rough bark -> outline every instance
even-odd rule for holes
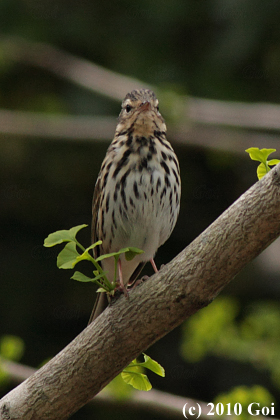
[[[280,235],[280,164],[244,194],[209,227],[184,250],[158,273],[132,291],[128,299],[122,296],[54,358],[36,373],[4,397],[0,402],[0,419],[66,419],[85,404],[118,374],[133,359],[199,309],[209,304],[248,262],[252,260],[274,240]]]

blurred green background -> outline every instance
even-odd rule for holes
[[[60,116],[111,116],[116,119],[120,109],[120,102],[77,85],[23,59],[28,50],[20,49],[22,59],[14,61],[12,47],[7,55],[7,41],[43,42],[127,76],[134,77],[154,86],[161,105],[161,92],[168,90],[178,95],[231,101],[280,103],[280,3],[275,0],[203,0],[105,1],[101,2],[64,0],[0,0],[0,110],[40,112]],[[25,342],[25,350],[20,362],[36,367],[62,349],[86,326],[95,297],[95,286],[70,281],[70,274],[56,269],[57,248],[43,248],[44,238],[53,231],[91,222],[91,204],[94,185],[109,141],[86,141],[78,136],[70,140],[44,136],[30,136],[25,133],[14,135],[5,130],[0,120],[0,244],[1,258],[0,337],[8,334],[20,337]],[[223,301],[203,310],[189,321],[155,344],[146,352],[166,368],[166,379],[150,375],[154,387],[167,392],[208,402],[238,386],[262,386],[271,394],[275,403],[280,405],[280,322],[279,243],[277,242],[247,268],[223,291]],[[257,180],[255,163],[251,162],[246,153],[212,149],[205,125],[205,145],[196,145],[195,137],[184,144],[171,140],[180,162],[182,182],[182,200],[180,217],[171,239],[157,252],[156,261],[158,266],[169,261],[186,246]],[[105,407],[97,405],[86,407],[74,415],[73,419],[139,418],[156,419],[164,417],[144,411]],[[244,150],[249,147],[265,147],[262,142],[269,130],[259,130],[258,143],[244,142]],[[86,229],[80,237],[85,246],[90,244],[90,230]],[[169,129],[176,130],[176,124],[162,110]],[[1,394],[5,394],[14,384],[10,382],[1,385]],[[278,142],[278,132],[274,130],[274,140]]]

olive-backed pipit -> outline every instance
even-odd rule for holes
[[[102,240],[102,245],[94,252],[101,254],[116,252],[125,247],[137,247],[144,251],[129,262],[122,255],[119,260],[118,269],[120,288],[126,292],[126,286],[133,280],[146,262],[150,261],[155,271],[157,270],[154,260],[155,252],[169,237],[174,228],[179,212],[181,188],[179,164],[175,153],[171,145],[166,138],[166,125],[159,111],[158,101],[154,93],[147,89],[140,89],[127,94],[122,103],[122,107],[113,141],[109,147],[101,168],[96,184],[93,198],[92,241]],[[103,310],[106,305],[106,296],[102,293],[98,293],[98,297],[89,322],[93,321]],[[108,280],[113,281],[114,275],[114,257],[102,260],[103,271],[107,272]]]

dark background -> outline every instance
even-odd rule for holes
[[[86,90],[35,66],[6,60],[1,51],[1,42],[13,35],[30,41],[44,42],[128,76],[132,76],[163,89],[167,88],[181,94],[213,99],[279,103],[280,87],[280,5],[279,1],[239,0],[221,0],[125,1],[114,2],[72,1],[1,0],[0,7],[0,107],[4,109],[75,115],[104,115],[117,117],[121,104]],[[84,223],[91,224],[91,203],[95,181],[109,142],[86,142],[80,139],[69,141],[1,133],[0,138],[0,246],[1,257],[0,336],[11,334],[21,337],[25,343],[25,352],[21,362],[35,367],[58,352],[86,326],[95,297],[94,286],[70,280],[71,272],[58,270],[56,266],[57,248],[46,248],[42,246],[45,237],[51,232]],[[156,260],[158,266],[169,261],[199,234],[248,188],[256,181],[256,164],[250,161],[246,153],[216,152],[207,148],[172,143],[181,165],[182,191],[181,213],[172,237],[158,252]],[[211,355],[196,364],[185,363],[179,350],[181,331],[179,327],[151,348],[147,352],[166,368],[166,379],[150,375],[154,388],[209,402],[218,394],[238,385],[261,384],[271,392],[276,402],[280,403],[280,393],[267,372],[245,362],[241,363]],[[223,293],[237,298],[242,307],[262,299],[278,302],[280,292],[279,283],[278,248],[273,247],[276,258],[272,252],[248,266]],[[130,418],[133,413],[99,408],[98,418]],[[76,419],[93,418],[92,410],[88,406],[72,417]],[[79,235],[85,246],[90,244],[90,228]],[[263,147],[259,144],[247,144],[243,147]],[[9,388],[1,388],[3,395]]]

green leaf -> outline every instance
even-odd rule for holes
[[[139,362],[135,359],[125,368],[121,374],[121,376],[125,382],[137,389],[146,391],[151,390],[152,386],[147,376],[142,373],[142,368],[146,368],[163,377],[165,376],[165,372],[163,368],[155,361],[145,354],[143,354],[144,358],[144,362]]]
[[[104,275],[103,273],[99,274],[92,278],[90,278],[82,273],[78,271],[75,271],[75,272],[71,278],[71,279],[82,282],[91,282],[96,283],[99,285],[104,283]],[[96,291],[99,292],[104,292],[110,294],[114,291],[114,285],[111,286],[113,287],[107,287],[107,284],[104,284],[104,287],[98,287],[100,288]]]
[[[90,246],[84,251],[86,252],[87,250],[87,252],[92,249],[96,247],[97,246],[101,245],[102,243],[102,241],[100,240],[96,242]]]
[[[72,269],[75,264],[77,259],[80,255],[77,251],[75,242],[69,242],[69,243],[65,245],[64,249],[60,252],[57,258],[57,264],[58,268],[63,269]]]
[[[105,289],[101,287],[97,289],[96,293],[104,293],[105,291],[105,293],[109,292]]]
[[[108,397],[108,393],[114,397],[114,399],[124,400],[129,398],[135,391],[131,386],[124,382],[124,381],[121,376],[121,374],[120,374],[112,380],[101,392],[101,396],[103,391],[105,396],[107,394]]]
[[[125,255],[126,260],[130,261],[131,260],[138,254],[145,252],[137,248],[131,247],[126,247],[128,248],[123,248],[117,252],[106,254],[102,255],[97,258],[96,259],[97,262],[107,258],[113,257],[117,257],[122,254],[126,254]]]
[[[268,173],[267,166],[266,168],[265,164],[261,163],[257,168],[257,175],[259,180],[265,175]]]
[[[75,241],[76,234],[83,228],[89,226],[85,224],[81,225],[79,225],[72,228],[68,230],[63,230],[57,231],[48,235],[48,236],[44,241],[44,246],[47,247],[51,247],[64,242],[68,242]]]
[[[125,251],[125,258],[127,261],[131,261],[136,255],[144,253],[144,251],[134,247],[129,247],[127,251]]]
[[[257,169],[257,173],[258,179],[260,179],[270,171],[270,167],[268,166],[272,166],[277,164],[280,162],[278,159],[274,159],[267,161],[268,156],[272,153],[276,151],[276,149],[265,149],[253,148],[246,149],[246,152],[249,153],[251,159],[254,160],[261,162]]]
[[[73,264],[73,268],[78,262],[85,260],[89,260],[88,261],[92,260],[92,256],[89,254],[87,250],[85,251],[81,254],[80,253]]]
[[[100,284],[99,280],[101,280],[102,285],[104,282],[104,288],[107,293],[110,293],[115,288],[108,280],[106,283],[105,276],[105,272],[103,272],[95,276],[92,280],[92,281],[98,283],[96,284]]]
[[[105,274],[106,276],[105,272],[101,272],[103,273],[96,274],[94,278],[92,279],[95,280],[104,280]],[[109,283],[111,284],[110,281]],[[107,274],[107,271],[106,272]]]
[[[122,379],[128,384],[132,386],[136,389],[144,391],[149,391],[152,387],[152,386],[148,378],[145,374],[139,373],[140,372],[129,371],[125,369],[121,374]]]
[[[81,261],[86,260],[92,261],[93,259],[92,255],[89,254],[89,251],[97,246],[102,244],[102,241],[99,241],[93,244],[89,247],[81,254],[80,253],[76,260],[73,266],[74,267],[77,263]],[[94,260],[97,261],[97,260],[98,259]]]
[[[278,159],[271,159],[273,160],[269,160],[268,163],[267,161],[268,165],[272,166],[273,165],[278,165],[276,164],[280,163],[280,160]]]
[[[277,150],[275,149],[261,149],[253,147],[245,150],[248,154],[249,153],[251,159],[254,160],[258,161],[265,164],[269,155]]]
[[[139,365],[150,370],[160,376],[165,377],[165,371],[163,367],[157,362],[149,357],[148,355],[144,354],[143,353],[144,359],[145,361]]]
[[[23,340],[19,337],[11,335],[6,335],[1,338],[0,343],[0,353],[4,358],[15,361],[19,361],[21,358],[24,352],[24,344]]]
[[[112,257],[117,257],[122,254],[129,250],[129,248],[125,248],[121,250],[120,251],[107,254],[104,254],[100,256],[97,258],[96,259],[97,262],[102,260],[105,259]]]
[[[82,273],[78,271],[75,271],[75,272],[71,278],[72,279],[82,282],[93,282],[94,279],[92,278],[90,278],[86,276]]]

